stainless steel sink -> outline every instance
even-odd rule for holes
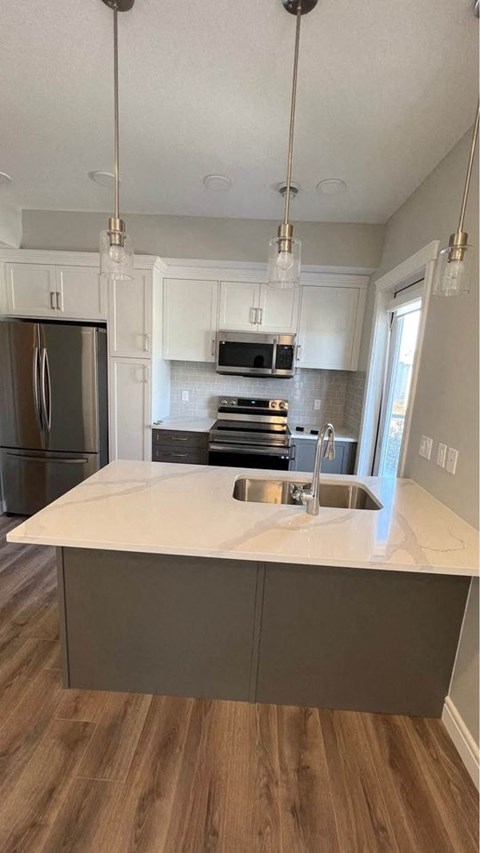
[[[307,484],[292,481],[270,480],[247,478],[240,478],[235,481],[233,492],[233,498],[241,501],[302,506],[301,502],[293,497],[293,492],[296,487],[301,487]],[[335,483],[320,483],[320,507],[330,507],[360,510],[377,510],[382,509],[382,505],[366,488],[359,484]]]

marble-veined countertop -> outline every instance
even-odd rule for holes
[[[234,481],[240,476],[308,481],[308,476],[291,473],[208,466],[124,461],[117,461],[110,464],[10,532],[6,538],[11,542],[69,547],[214,557],[261,561],[470,576],[478,575],[478,532],[412,481],[325,475],[324,481],[360,481],[383,503],[383,510],[374,511],[322,508],[318,517],[309,516],[302,507],[240,502],[232,497]]]
[[[198,432],[209,432],[215,422],[215,418],[175,417],[167,417],[162,420],[152,424],[152,429],[159,430],[174,430]]]

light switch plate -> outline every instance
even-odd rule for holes
[[[319,410],[321,409],[321,403],[322,403],[321,399],[315,399],[314,402],[314,410],[318,411]]]
[[[447,449],[447,445],[443,443],[439,443],[437,449],[436,464],[440,467],[444,468],[446,463]]]
[[[453,475],[455,475],[458,458],[458,450],[452,448],[448,448],[446,462],[446,468],[447,472]]]
[[[188,402],[189,400],[189,391],[187,390],[182,390],[181,394],[181,398],[182,402]]]
[[[433,442],[433,438],[423,435],[422,435],[420,440],[419,451],[419,455],[425,459],[430,460],[432,451]]]

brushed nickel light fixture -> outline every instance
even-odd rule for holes
[[[120,216],[120,186],[119,163],[119,85],[118,62],[118,13],[130,10],[134,4],[134,0],[102,0],[113,12],[114,73],[114,182],[115,186],[114,205],[114,215],[108,220],[108,229],[100,233],[100,274],[106,278],[118,280],[127,280],[132,279],[134,274],[133,265],[133,245],[131,237],[127,234],[124,221]]]
[[[269,248],[267,278],[267,283],[271,288],[290,289],[300,285],[301,254],[301,241],[294,237],[293,226],[290,221],[290,203],[292,195],[292,172],[296,101],[300,36],[301,19],[303,14],[307,14],[317,5],[317,0],[282,0],[283,5],[287,12],[296,16],[296,27],[293,70],[289,138],[287,164],[287,173],[284,196],[284,214],[283,221],[278,229],[277,236],[269,241]]]
[[[479,131],[480,105],[477,109],[476,118],[473,130],[465,183],[457,230],[449,237],[449,245],[440,251],[436,266],[433,290],[434,295],[445,296],[455,296],[467,294],[470,289],[470,283],[469,276],[473,250],[472,246],[468,244],[468,233],[464,231],[464,223],[474,160]]]

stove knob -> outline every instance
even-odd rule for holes
[[[226,399],[222,399],[221,398],[220,403],[221,406],[228,405],[228,400]]]
[[[280,401],[279,406],[282,409],[286,409],[287,407],[287,403],[284,401]]]
[[[270,406],[273,409],[277,408],[277,401],[271,401]]]
[[[235,399],[231,399],[233,400],[230,400],[229,404],[232,406],[236,406],[237,404],[237,400]]]

